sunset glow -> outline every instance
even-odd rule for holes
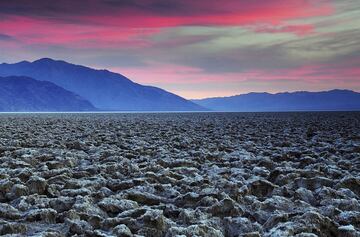
[[[202,1],[184,0],[143,0],[127,1],[97,0],[75,1],[66,0],[52,1],[39,0],[35,1],[16,0],[0,2],[0,61],[11,63],[24,60],[32,61],[44,57],[60,59],[97,68],[103,68],[118,72],[141,84],[158,86],[187,98],[198,98],[231,95],[253,91],[266,91],[271,92],[305,90],[311,91],[342,88],[360,91],[360,3],[356,1],[326,0],[279,0],[257,1],[229,0],[224,2],[213,0]]]

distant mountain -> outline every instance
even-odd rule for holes
[[[314,92],[307,92],[303,91],[299,92],[270,94],[271,93],[252,93],[228,97],[206,98],[208,99],[192,100],[192,101],[204,107],[217,111],[242,111],[246,112],[269,111],[333,111],[360,110],[360,93],[348,90],[330,90],[332,91]]]
[[[25,61],[13,64],[0,63],[0,76],[28,76],[43,81],[49,81],[57,85],[75,93],[90,101],[96,107],[102,110],[131,110],[166,111],[184,111],[205,110],[201,106],[164,90],[150,86],[144,86],[133,82],[122,75],[105,70],[97,70],[82,66],[71,64],[64,61],[57,61],[45,58],[32,62]]]
[[[40,81],[31,78],[14,76],[10,77],[0,77],[0,111],[5,112],[27,112],[31,111],[33,112],[44,111],[48,112],[61,111],[93,111],[95,109],[91,103],[77,95],[58,86],[50,82]]]

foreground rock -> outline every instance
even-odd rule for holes
[[[203,236],[215,237],[264,236],[360,236],[360,113],[318,113],[212,114],[111,114],[5,115],[0,115],[0,235],[17,236],[152,236],[156,237]]]

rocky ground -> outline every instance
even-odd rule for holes
[[[229,236],[293,236],[304,237],[327,236],[360,236],[360,113],[260,113],[206,113],[186,114],[61,114],[45,115],[7,114],[0,115],[0,235],[27,236],[161,236],[169,237],[202,236],[212,237]]]

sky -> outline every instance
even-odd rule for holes
[[[157,86],[189,99],[232,95],[250,92],[276,92],[305,90],[312,91],[328,90],[336,88],[360,91],[360,0],[160,0],[59,0],[55,1],[43,0],[0,0],[0,62],[12,63],[25,60],[31,61],[46,57],[58,59],[99,69],[106,69],[123,74],[132,80],[141,84]]]

